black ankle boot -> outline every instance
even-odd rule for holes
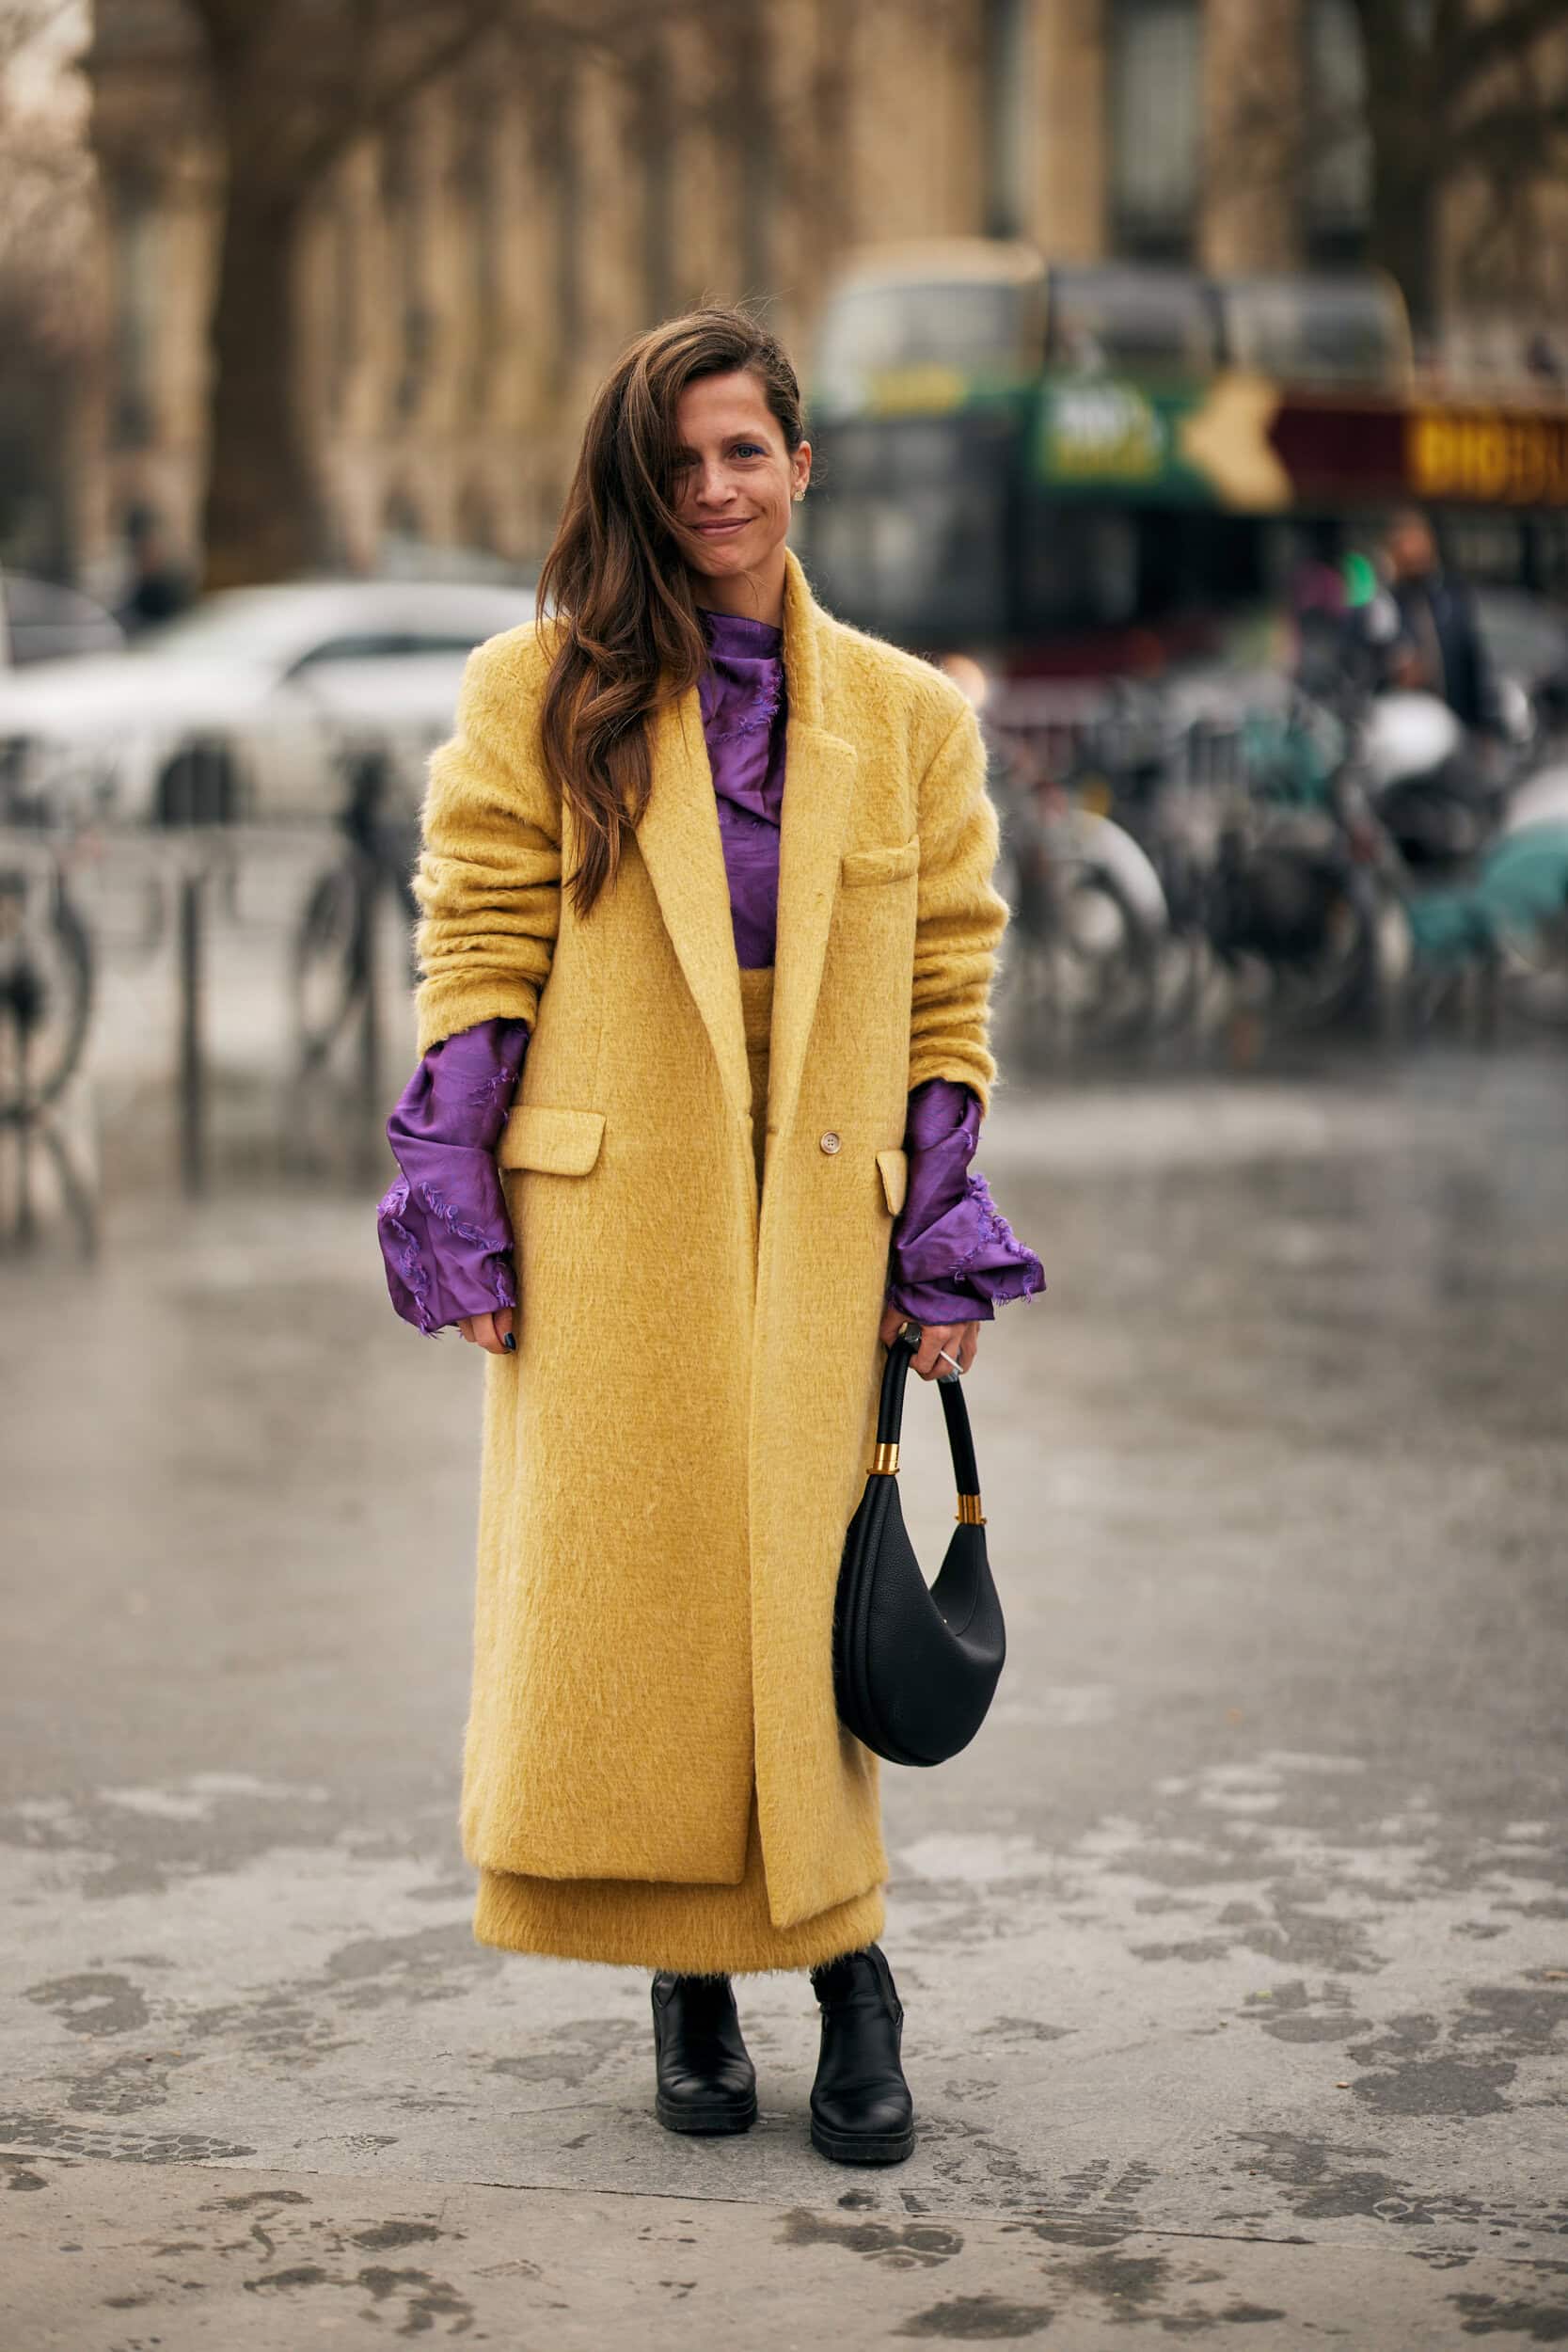
[[[810,1972],[822,2014],[820,2057],[811,2100],[811,2137],[814,2147],[833,2161],[854,2164],[890,2164],[904,2161],[914,2148],[913,2105],[900,2062],[903,2012],[885,1955],[876,1944]]]
[[[719,2135],[744,2132],[755,2122],[757,2111],[754,2070],[744,2044],[729,1977],[684,1976],[662,1972],[654,1977],[652,1990],[657,2082],[656,2112],[662,2126],[673,2132],[695,2135]]]

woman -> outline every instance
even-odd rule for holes
[[[652,1969],[658,2119],[678,2132],[744,2130],[757,2104],[730,1981],[735,1973],[808,1968],[823,2010],[812,2138],[841,2162],[897,2162],[914,2144],[895,1989],[879,1945],[886,1874],[876,1759],[835,1719],[830,1638],[841,1544],[868,1467],[883,1348],[907,1315],[923,1324],[920,1375],[966,1371],[997,1298],[1030,1295],[1043,1277],[966,1168],[994,1077],[987,995],[1007,909],[990,882],[998,834],[974,711],[935,668],[835,622],[815,602],[786,534],[812,465],[795,375],[780,345],[743,312],[705,308],[634,342],[597,396],[539,596],[543,619],[482,645],[467,664],[454,737],[433,758],[417,876],[420,1066],[388,1129],[404,1172],[380,1205],[380,1231],[394,1304],[424,1331],[454,1324],[486,1357],[474,1677],[461,1812],[465,1851],[481,1874],[474,1932],[494,1946]]]

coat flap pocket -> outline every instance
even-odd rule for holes
[[[920,838],[918,834],[904,844],[850,850],[844,854],[841,861],[841,882],[846,887],[896,881],[917,871],[920,858]]]
[[[599,1154],[605,1124],[604,1113],[532,1104],[515,1106],[503,1130],[496,1154],[500,1168],[531,1169],[563,1175],[585,1175],[594,1166]]]
[[[908,1187],[908,1153],[902,1147],[880,1150],[876,1155],[888,1208],[895,1217],[904,1207]]]

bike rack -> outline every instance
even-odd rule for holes
[[[239,875],[246,841],[260,834],[276,842],[277,828],[197,826],[161,835],[177,847],[178,1047],[179,1159],[182,1188],[187,1199],[203,1197],[210,1184],[211,1097],[209,1027],[211,937],[214,886],[231,912],[236,909]],[[390,877],[356,847],[351,847],[348,861],[354,876],[356,905],[352,948],[357,983],[351,1025],[358,1106],[367,1117],[381,1110],[385,1074],[379,920]],[[312,1072],[301,1064],[293,1071],[295,1084],[308,1081]]]
[[[128,954],[142,969],[173,950],[174,1175],[182,1198],[195,1200],[210,1193],[214,1162],[213,968],[215,922],[254,923],[241,902],[255,850],[281,851],[282,864],[258,863],[264,891],[280,883],[293,911],[295,878],[337,873],[352,890],[353,920],[345,942],[354,978],[335,1027],[317,1056],[289,1052],[290,1012],[285,982],[278,1027],[284,1085],[299,1089],[328,1077],[335,1115],[350,1101],[369,1118],[386,1108],[385,992],[388,946],[380,926],[396,882],[395,866],[329,827],[211,823],[196,820],[148,827],[87,826],[73,834],[42,822],[0,822],[0,1256],[36,1248],[41,1238],[39,1161],[44,1155],[55,1172],[54,1193],[89,1258],[100,1243],[100,1182],[93,1153],[75,1136],[83,1062],[100,1008],[102,944],[120,967]],[[96,866],[138,904],[131,930],[116,930],[116,898],[84,905],[74,882]],[[70,1004],[58,1053],[42,1068],[42,1033],[50,1008]],[[269,907],[261,921],[298,943],[298,913]],[[71,957],[69,1000],[56,962]]]
[[[204,1196],[209,1183],[210,1088],[208,1044],[208,960],[212,884],[221,882],[232,895],[239,850],[232,831],[193,827],[175,834],[177,925],[179,1157],[182,1189],[187,1199]]]

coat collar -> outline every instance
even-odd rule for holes
[[[792,1122],[820,985],[858,758],[855,748],[823,725],[824,692],[835,623],[815,600],[799,559],[786,548],[783,644],[788,707],[768,1123],[782,1132]],[[657,714],[652,739],[652,793],[637,836],[677,959],[709,1036],[731,1105],[749,1129],[751,1090],[737,961],[716,798],[696,686]]]

